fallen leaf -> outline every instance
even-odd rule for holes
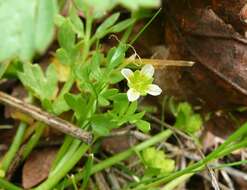
[[[28,189],[37,185],[47,178],[53,160],[54,160],[57,150],[58,149],[52,148],[46,148],[42,149],[36,150],[32,152],[27,160],[25,161],[22,173],[22,183],[23,187]]]

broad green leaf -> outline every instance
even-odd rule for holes
[[[44,52],[48,45],[52,40],[54,32],[54,19],[57,12],[57,8],[56,1],[54,0],[37,0],[36,8],[37,6],[36,12],[35,31],[35,47],[37,50],[37,51],[41,53]]]
[[[58,83],[57,75],[54,64],[51,64],[47,67],[45,75],[44,74],[42,70],[38,64],[34,64],[26,63],[27,64],[23,64],[23,72],[18,72],[18,76],[21,81],[23,84],[25,86],[33,92],[34,96],[38,97],[42,101],[46,100],[44,99],[50,100],[54,99],[55,96],[57,91],[57,81]]]
[[[1,33],[0,38],[0,62],[14,58],[18,58],[23,61],[29,61],[36,52],[43,53],[48,46],[52,39],[54,32],[54,27],[53,22],[54,16],[56,12],[56,0],[7,0],[9,1],[0,0],[0,29]]]

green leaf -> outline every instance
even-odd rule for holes
[[[54,33],[54,21],[53,21],[57,12],[57,5],[55,0],[37,0],[36,18],[35,27],[35,47],[37,50],[37,51],[41,53],[44,52],[48,45],[52,40]]]
[[[70,65],[71,63],[70,55],[68,53],[65,49],[61,48],[59,48],[58,50],[57,48],[56,55],[56,56],[60,63],[66,65]]]
[[[135,113],[137,109],[137,101],[133,101],[135,102],[130,103],[130,105],[127,110],[126,113],[126,115],[130,115]]]
[[[64,98],[64,96],[61,96],[56,99],[55,100],[53,103],[52,108],[52,112],[57,115],[60,115],[62,113],[70,110],[70,106],[69,106]]]
[[[107,89],[101,93],[102,96],[108,99],[109,98],[115,95],[119,92],[119,90],[115,88],[110,88],[112,89]]]
[[[133,115],[128,116],[128,121],[133,124],[140,120],[145,114],[145,111],[140,112],[135,114],[131,114]]]
[[[0,170],[0,176],[2,179],[5,175],[5,171],[1,169]]]
[[[51,113],[53,113],[53,111],[52,102],[50,100],[46,99],[42,100],[41,104],[42,102],[42,107],[47,111]]]
[[[105,35],[108,33],[108,29],[113,25],[115,24],[115,23],[118,19],[120,15],[120,13],[116,13],[112,15],[105,20],[97,29],[95,33],[95,37],[99,39],[100,39]]]
[[[101,136],[105,136],[109,134],[111,129],[115,128],[116,126],[117,128],[117,124],[114,122],[112,120],[111,116],[107,114],[102,114],[100,115],[96,115],[91,118],[91,124],[94,132]]]
[[[56,26],[61,27],[61,25],[65,22],[66,18],[63,16],[59,14],[57,14],[56,16],[55,14],[54,22]]]
[[[107,89],[105,90],[101,90],[103,91],[99,94],[98,101],[99,99],[99,104],[102,106],[107,106],[111,103],[107,100],[110,100],[111,99],[109,98],[117,94],[118,93],[118,89]]]
[[[200,115],[198,114],[193,114],[195,115],[191,116],[188,122],[188,126],[186,130],[186,132],[190,134],[194,134],[194,133],[199,131],[201,128],[203,121],[202,123],[202,119]]]
[[[131,10],[137,10],[141,8],[156,8],[160,6],[161,4],[161,0],[134,0],[136,1],[130,0],[118,0],[119,3],[126,8],[130,9]]]
[[[105,1],[99,0],[74,0],[74,1],[79,8],[85,13],[89,11],[90,11],[90,16],[92,16],[94,18],[99,18],[103,16],[116,5],[116,0],[103,0]]]
[[[130,19],[127,19],[118,23],[109,29],[110,32],[113,33],[118,33],[124,30],[130,26],[135,23],[136,19],[132,18],[128,18]]]
[[[85,37],[84,36],[84,25],[82,21],[78,15],[76,10],[74,9],[72,9],[72,10],[69,17],[70,19],[73,31],[77,34],[79,38]]]
[[[129,103],[127,99],[126,100],[124,96],[124,99],[123,99],[119,101],[114,101],[113,106],[113,112],[114,112],[119,115],[121,116],[125,113],[126,113],[127,110],[129,106]]]
[[[86,102],[84,98],[80,95],[82,94],[77,95],[73,95],[73,94],[68,93],[64,95],[64,98],[67,103],[70,107],[75,113],[76,118],[79,120],[80,120],[80,119],[85,117],[86,113],[87,110],[85,110],[86,106]]]
[[[161,2],[161,0],[116,0],[103,0],[105,1],[99,0],[75,0],[76,5],[84,12],[89,11],[90,9],[91,16],[93,16],[95,18],[99,18],[103,16],[110,10],[114,8],[115,6],[120,5],[132,11],[136,11],[142,8],[156,8],[160,6]]]
[[[60,46],[68,52],[69,52],[74,49],[75,43],[75,34],[73,30],[72,29],[69,19],[66,19],[64,23],[63,23],[59,29],[58,36],[58,41]]]
[[[102,80],[103,75],[102,71],[100,67],[101,62],[103,58],[103,55],[101,53],[97,52],[95,52],[92,57],[91,63],[90,66],[90,70],[94,72],[91,72],[91,77],[92,75],[93,79],[98,81]]]
[[[5,63],[1,63],[0,66],[0,79],[1,79],[8,68],[10,64],[10,62],[3,62]]]
[[[122,101],[128,102],[128,99],[126,93],[120,93],[113,95],[109,97],[109,99],[116,102],[121,101]]]
[[[107,67],[110,69],[112,69],[116,67],[122,63],[125,57],[125,53],[127,49],[127,45],[125,44],[121,44],[116,48],[117,47],[111,48],[111,49],[108,54],[107,57]]]
[[[13,60],[8,66],[8,67],[4,74],[4,77],[8,78],[12,78],[16,79],[17,77],[17,73],[22,70],[23,66],[23,63],[17,60]],[[4,65],[4,62],[3,63]]]
[[[18,76],[21,81],[23,84],[25,86],[33,92],[34,96],[38,97],[41,101],[44,101],[45,99],[50,100],[54,99],[57,89],[57,83],[58,81],[56,72],[55,67],[52,63],[47,67],[45,75],[44,74],[42,70],[38,64],[33,64],[27,63],[23,65],[23,72],[18,72]]]
[[[88,157],[87,161],[84,168],[83,183],[81,188],[82,190],[86,190],[87,189],[87,185],[89,180],[90,174],[91,176],[91,171],[93,166],[94,158],[93,154],[90,154]]]
[[[56,0],[9,0],[7,1],[1,1],[0,6],[0,29],[1,33],[0,38],[0,62],[7,60],[12,59],[16,57],[23,61],[30,61],[33,56],[36,52],[43,53],[50,43],[53,37],[54,33],[54,27],[53,20],[56,13]]]
[[[146,121],[142,120],[140,120],[135,123],[135,124],[139,130],[140,130],[145,133],[148,133],[146,132],[150,131],[151,127],[150,128],[150,123]]]
[[[185,102],[186,103],[181,103],[178,105],[177,112],[177,116],[175,124],[175,127],[186,132],[186,133],[193,134],[198,131],[200,130],[202,124],[202,120],[200,115],[199,114],[195,114],[193,110],[192,109],[191,105]]]

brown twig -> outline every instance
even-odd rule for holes
[[[95,181],[98,187],[98,189],[105,190],[110,190],[110,188],[107,182],[106,181],[104,176],[102,172],[96,172],[98,173],[94,174]]]
[[[11,96],[1,91],[0,92],[0,102],[7,105],[15,108],[24,113],[29,115],[33,118],[46,124],[64,133],[79,139],[83,141],[88,144],[92,142],[92,134],[81,129],[72,124],[71,123],[60,118],[52,115],[44,111],[37,107],[27,103],[21,100]]]

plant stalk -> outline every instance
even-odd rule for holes
[[[62,169],[58,171],[51,176],[47,177],[49,178],[37,187],[35,188],[33,189],[35,190],[48,190],[53,189],[54,186],[67,175],[68,172],[72,169],[85,153],[88,149],[89,147],[90,146],[86,144],[82,144],[74,154],[67,162]]]
[[[104,169],[108,168],[113,165],[118,163],[126,159],[137,152],[141,151],[162,141],[164,141],[170,137],[173,133],[170,129],[163,131],[162,132],[139,144],[123,152],[117,154],[93,166],[91,171],[91,175]],[[75,175],[75,179],[76,181],[80,181],[83,178],[84,172],[82,171]],[[71,185],[71,181],[68,179],[63,182],[64,187]]]
[[[16,153],[20,147],[22,142],[25,131],[27,126],[26,123],[20,123],[13,141],[8,151],[5,155],[0,165],[2,166],[0,166],[6,173],[11,163],[14,158]]]

